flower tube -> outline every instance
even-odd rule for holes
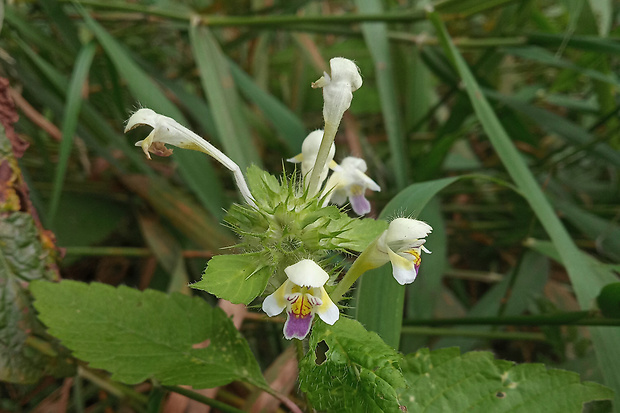
[[[311,85],[314,88],[322,88],[324,100],[323,113],[325,125],[323,138],[316,159],[316,167],[312,172],[310,177],[309,190],[311,195],[318,193],[320,185],[319,175],[327,163],[328,155],[344,112],[350,107],[352,100],[352,93],[361,87],[363,82],[358,68],[353,61],[340,57],[330,59],[331,76],[325,72],[324,75]]]
[[[252,206],[256,206],[254,199],[248,187],[242,172],[237,164],[214,146],[196,134],[173,119],[159,114],[148,108],[142,108],[135,112],[128,120],[124,131],[125,133],[142,125],[147,125],[153,128],[149,135],[143,140],[137,142],[135,146],[141,146],[147,158],[151,159],[150,152],[163,157],[172,155],[172,149],[167,148],[164,144],[169,144],[177,147],[199,151],[208,154],[219,162],[232,172],[239,191],[246,202]]]

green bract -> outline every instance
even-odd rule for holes
[[[303,259],[311,259],[317,262],[323,261],[334,252],[361,251],[387,228],[387,222],[380,220],[351,218],[337,206],[323,207],[323,199],[318,196],[311,197],[298,179],[284,176],[281,180],[255,166],[250,166],[246,174],[250,190],[255,199],[256,206],[233,204],[224,220],[241,238],[237,247],[245,253],[232,256],[218,256],[211,260],[204,272],[202,280],[192,285],[193,288],[201,289],[236,303],[249,303],[264,291],[271,292],[286,280],[283,269]]]

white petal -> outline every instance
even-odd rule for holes
[[[393,271],[393,275],[397,282],[402,285],[413,283],[418,275],[413,262],[395,253],[390,249],[388,249],[388,253],[392,264]]]
[[[265,298],[262,305],[262,309],[267,315],[271,317],[279,314],[283,311],[287,304],[285,296],[289,289],[290,288],[288,280],[287,280],[273,293]]]
[[[152,110],[147,108],[142,108],[132,114],[130,118],[128,119],[124,132],[125,133],[137,127],[142,125],[146,125],[150,126],[154,128],[156,125],[158,114]]]
[[[322,287],[329,279],[329,275],[317,264],[313,261],[308,259],[304,259],[293,265],[286,267],[284,271],[287,275],[290,281],[299,286],[306,286],[314,288]]]
[[[397,218],[391,222],[388,228],[388,233],[385,241],[389,244],[396,242],[400,242],[404,243],[410,240],[415,240],[424,238],[432,231],[432,227],[425,222],[413,219],[401,218]]]
[[[340,57],[330,59],[331,78],[331,82],[344,82],[349,84],[352,92],[360,88],[363,82],[359,69],[355,63],[348,59]]]
[[[347,169],[354,170],[358,170],[365,173],[367,169],[367,165],[364,159],[352,156],[348,156],[343,159],[340,164],[342,168]]]
[[[318,153],[324,134],[324,130],[317,130],[310,133],[303,141],[301,157],[298,156],[290,159],[300,160],[302,164],[302,177],[309,179],[311,171],[314,167]],[[327,161],[320,175],[320,183],[322,183],[326,178],[329,171],[329,166],[334,157],[336,148],[333,142],[328,155]]]
[[[337,128],[344,113],[350,106],[352,99],[352,92],[358,89],[362,84],[362,79],[357,66],[350,60],[339,57],[330,60],[331,76],[331,81],[326,82],[324,77],[316,82],[314,86],[323,87],[324,103],[323,112],[325,123]]]
[[[316,308],[316,312],[323,321],[329,325],[333,325],[339,318],[339,311],[338,307],[334,304],[329,296],[323,287],[321,287],[322,298],[323,304]]]

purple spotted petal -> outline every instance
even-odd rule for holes
[[[365,215],[371,211],[371,206],[369,201],[365,197],[363,193],[359,195],[352,195],[349,199],[354,212],[359,215]]]
[[[300,340],[306,337],[310,330],[312,321],[314,315],[312,312],[305,317],[299,317],[295,316],[292,312],[288,312],[287,320],[284,326],[284,335],[286,339],[298,338]]]

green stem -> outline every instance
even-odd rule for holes
[[[330,149],[334,141],[339,124],[326,123],[323,136],[316,159],[315,164],[312,170],[308,187],[309,196],[313,196],[318,193],[321,184],[320,179],[320,175],[326,164]]]
[[[295,342],[298,365],[300,365],[305,355],[304,348],[304,344],[302,340],[300,340],[296,339]],[[313,412],[314,410],[311,405],[307,393],[303,392],[303,398],[306,404],[306,411]]]
[[[446,318],[442,319],[424,319],[404,320],[403,324],[410,326],[430,326],[453,325],[509,325],[542,326],[574,325],[585,326],[620,326],[620,319],[605,318],[593,316],[593,313],[589,311],[578,311],[549,315],[519,316],[489,317]]]
[[[101,247],[79,246],[73,246],[71,247],[64,247],[66,255],[91,256],[115,256],[138,257],[156,256],[155,252],[147,248],[135,247]],[[185,258],[210,258],[214,255],[212,252],[203,250],[184,250],[181,255]]]
[[[514,340],[542,341],[546,341],[546,336],[542,333],[514,332],[498,332],[476,331],[460,329],[421,327],[406,326],[402,328],[402,334],[436,336],[452,336],[489,339]]]
[[[339,24],[365,22],[410,22],[421,21],[425,19],[425,13],[420,11],[393,13],[362,14],[326,15],[307,16],[285,15],[225,16],[217,16],[202,14],[198,14],[188,10],[177,10],[166,8],[151,7],[140,4],[89,0],[79,0],[81,5],[99,9],[135,12],[182,21],[190,21],[193,16],[197,16],[201,23],[214,27],[235,26],[265,26],[311,24]],[[59,0],[63,2],[71,2],[74,0]]]
[[[147,404],[148,397],[135,391],[131,388],[122,384],[113,382],[108,379],[101,377],[90,370],[82,366],[78,366],[78,375],[84,378],[113,395],[120,398],[127,398],[141,405]]]
[[[191,390],[178,386],[161,386],[168,390],[182,395],[190,399],[197,401],[201,403],[215,408],[225,413],[243,413],[244,411],[237,408],[221,402],[217,400],[210,398]]]
[[[338,303],[342,299],[344,295],[353,285],[359,277],[371,268],[368,264],[367,256],[376,248],[376,239],[359,255],[345,275],[330,295],[331,298],[334,303]]]

